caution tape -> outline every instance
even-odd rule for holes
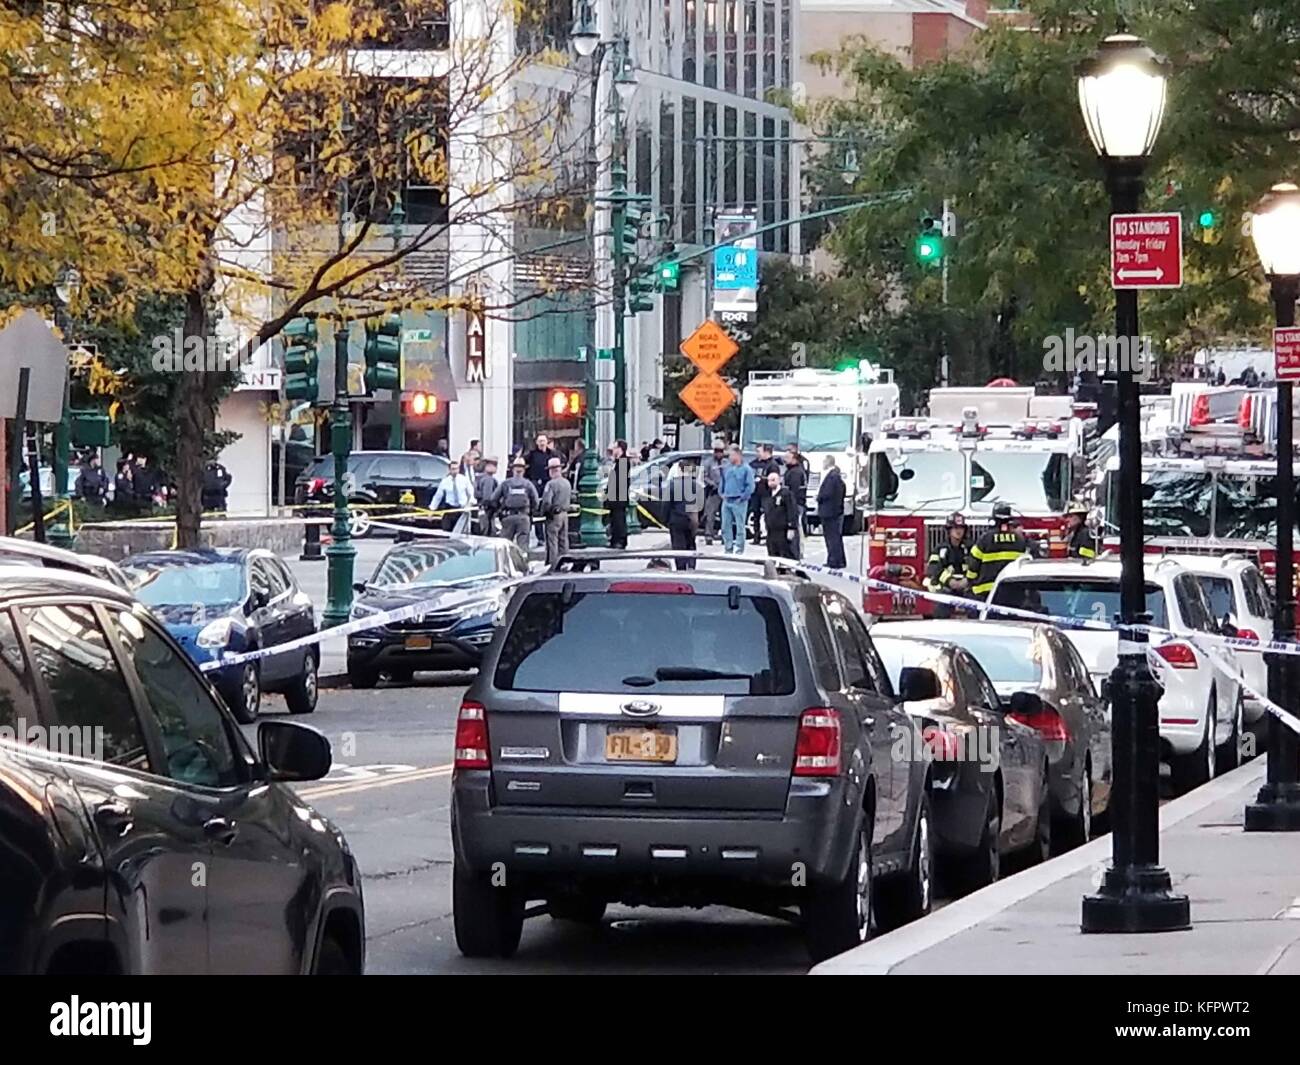
[[[65,508],[71,510],[71,500],[65,500],[60,502],[51,510],[42,516],[42,524],[48,522]],[[35,528],[36,523],[33,519],[33,521],[15,530],[14,535],[16,536]],[[71,516],[69,522],[71,527]]]

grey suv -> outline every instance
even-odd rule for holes
[[[911,718],[900,708],[865,626],[850,600],[775,562],[692,555],[700,569],[677,571],[588,569],[591,560],[644,559],[650,554],[584,552],[582,561],[566,559],[516,591],[458,714],[452,806],[454,924],[458,947],[467,956],[511,956],[518,946],[523,918],[537,913],[598,923],[609,902],[667,907],[722,904],[801,921],[810,953],[819,960],[861,943],[875,926],[893,926],[930,911],[933,858],[925,760]]]

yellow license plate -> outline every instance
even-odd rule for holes
[[[422,635],[408,635],[405,639],[404,647],[408,650],[427,650],[431,649],[432,643],[431,637]]]
[[[611,728],[606,732],[606,761],[626,761],[668,763],[676,762],[677,738],[675,733],[659,729]]]

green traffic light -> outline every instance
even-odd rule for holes
[[[941,238],[928,235],[921,235],[915,243],[915,254],[920,263],[930,263],[940,258],[943,250]]]
[[[1199,215],[1198,220],[1199,225],[1203,228],[1209,228],[1213,226],[1215,222],[1215,213],[1211,210],[1207,209],[1202,211]]]

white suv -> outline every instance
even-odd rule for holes
[[[1213,615],[1228,633],[1269,642],[1273,635],[1273,603],[1272,592],[1255,562],[1247,556],[1231,554],[1223,557],[1191,555],[1168,555],[1196,576],[1204,591]],[[1260,693],[1267,694],[1267,665],[1262,652],[1238,649],[1235,653],[1236,662],[1249,685]],[[1252,725],[1265,715],[1264,705],[1248,693],[1243,693],[1245,722]]]
[[[1196,575],[1171,558],[1146,563],[1146,607],[1154,627],[1170,630],[1168,635],[1153,634],[1151,641],[1153,670],[1162,689],[1158,709],[1162,745],[1179,793],[1212,779],[1218,767],[1237,765],[1244,708],[1232,652],[1210,641],[1194,638],[1220,631]],[[1090,561],[1018,559],[1004,568],[989,596],[989,604],[1025,609],[1051,616],[1114,623],[1120,608],[1120,560],[1105,557]],[[1118,657],[1118,636],[1115,631],[1065,629],[1103,691]]]

